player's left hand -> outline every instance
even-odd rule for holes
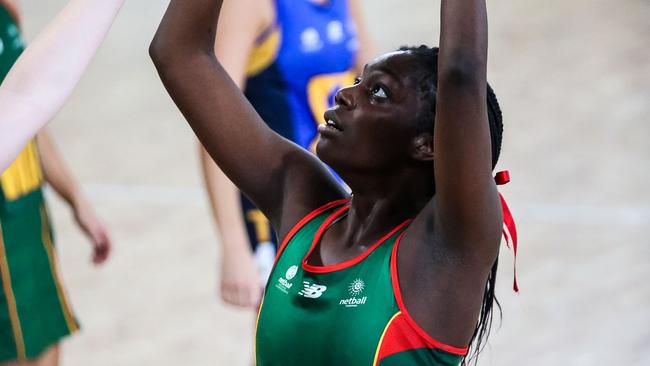
[[[84,199],[79,199],[73,208],[75,220],[79,226],[92,242],[93,249],[92,260],[93,264],[97,265],[101,265],[108,259],[112,246],[110,238],[106,229],[96,215],[90,204]]]

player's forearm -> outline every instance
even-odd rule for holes
[[[216,225],[221,237],[221,248],[222,252],[249,252],[248,239],[245,229],[245,222],[242,216],[242,210],[239,190],[236,187],[225,175],[212,160],[205,150],[201,146],[200,150],[202,171],[207,192],[209,196],[210,205]]]
[[[8,163],[13,160],[27,141],[46,123],[53,118],[70,94],[103,40],[114,19],[125,0],[70,0],[64,9],[56,16],[23,53],[6,77],[0,89],[0,138],[1,153],[0,168],[4,169]]]
[[[439,82],[456,81],[460,78],[473,80],[477,84],[485,84],[486,76],[488,36],[487,13],[485,0],[443,0],[441,4],[441,18],[440,49],[438,69]]]
[[[79,185],[73,177],[63,160],[50,135],[47,130],[42,130],[37,137],[37,142],[43,170],[44,177],[47,182],[61,198],[67,202],[70,207],[74,208],[83,198]]]
[[[486,93],[487,53],[488,35],[487,16],[485,0],[443,0],[441,4],[441,24],[440,47],[438,62],[438,74],[436,120],[433,134],[436,153],[436,187],[438,193],[444,193],[448,184],[452,191],[457,191],[459,187],[471,187],[470,183],[458,185],[460,181],[475,182],[480,181],[481,185],[492,182],[490,134],[487,118]]]
[[[487,239],[498,233],[500,212],[499,201],[492,173],[492,165],[490,129],[488,117],[486,72],[487,66],[487,16],[485,0],[443,0],[441,11],[442,20],[438,69],[438,80],[436,100],[436,118],[433,135],[435,149],[435,161],[434,168],[437,211],[441,222],[440,227],[456,245],[470,251],[486,243],[493,244]],[[486,248],[493,254],[492,248],[486,244]]]
[[[124,0],[71,0],[61,12],[47,26],[24,52],[11,70],[2,86],[3,91],[28,103],[38,111],[43,118],[38,121],[51,118],[66,100],[104,39]]]
[[[214,55],[214,48],[218,18],[221,10],[222,1],[208,0],[172,0],[162,20],[150,47],[150,54],[159,71],[163,73],[167,68],[180,67],[178,60],[188,57],[193,58],[197,53],[212,56]]]

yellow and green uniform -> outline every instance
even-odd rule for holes
[[[0,363],[15,360],[23,360],[37,357],[50,346],[78,328],[65,296],[59,277],[51,229],[42,193],[43,178],[36,143],[32,140],[13,163],[0,177],[0,276],[2,283],[0,294]],[[0,84],[24,48],[16,23],[4,7],[0,6]]]
[[[348,212],[350,200],[341,200],[329,204],[309,214],[294,227],[284,240],[268,283],[258,318],[256,341],[256,362],[258,366],[276,365],[289,366],[308,365],[313,366],[348,365],[411,366],[418,365],[441,366],[457,366],[467,352],[467,348],[459,348],[444,344],[430,337],[409,314],[402,301],[396,265],[396,254],[400,239],[409,221],[403,223],[391,230],[359,256],[336,265],[318,266],[309,264],[307,260],[329,226]]]

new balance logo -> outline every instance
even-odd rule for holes
[[[312,284],[308,281],[303,281],[303,285],[304,287],[298,294],[303,296],[307,298],[310,298],[315,299],[321,297],[322,294],[327,290],[327,286],[315,284]]]

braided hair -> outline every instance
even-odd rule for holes
[[[439,49],[436,47],[429,47],[425,45],[417,47],[400,47],[398,51],[404,51],[408,52],[415,57],[419,65],[418,85],[421,98],[425,103],[425,108],[420,114],[416,122],[418,133],[431,132],[434,124],[436,103],[438,76],[437,70]],[[487,97],[488,117],[490,128],[492,152],[492,167],[495,167],[499,157],[501,148],[503,130],[502,117],[502,113],[494,91],[488,83],[487,88]]]
[[[439,49],[435,47],[431,48],[425,45],[417,47],[401,47],[398,51],[405,51],[414,56],[419,64],[418,85],[420,97],[424,102],[424,108],[417,118],[416,123],[417,133],[433,132],[435,116],[438,76],[438,59]],[[470,351],[463,359],[463,364],[472,359],[476,365],[479,354],[485,347],[492,325],[494,303],[497,307],[501,318],[501,307],[495,295],[495,287],[498,264],[498,257],[493,265],[486,281],[480,314],[470,343]],[[488,116],[491,139],[492,161],[492,169],[496,166],[500,154],[503,134],[502,113],[494,91],[488,83],[487,88],[487,102]]]

